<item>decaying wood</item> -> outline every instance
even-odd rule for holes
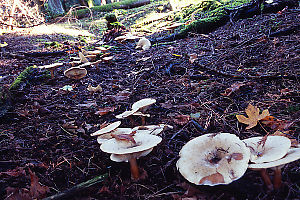
[[[129,9],[138,7],[149,4],[150,2],[150,0],[141,0],[139,1],[131,3],[133,4],[125,5],[120,5],[119,9]]]
[[[220,16],[212,17],[206,21],[203,19],[197,20],[187,26],[182,30],[178,33],[172,34],[166,37],[155,38],[151,40],[151,43],[165,42],[180,39],[187,37],[189,33],[193,32],[200,33],[209,33],[231,21],[235,21],[239,19],[248,18],[258,14],[265,13],[272,13],[277,12],[281,10],[287,6],[290,7],[294,7],[298,5],[298,1],[294,0],[275,0],[272,4],[268,4],[264,2],[262,7],[258,6],[256,2],[255,2],[234,8],[230,8],[225,9],[227,14]]]

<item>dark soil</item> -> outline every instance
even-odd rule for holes
[[[110,51],[115,57],[111,63],[101,63],[97,66],[87,68],[88,76],[76,82],[67,78],[62,74],[69,66],[65,65],[55,71],[55,80],[46,79],[40,83],[30,82],[18,90],[9,111],[0,119],[0,172],[0,199],[6,198],[6,188],[30,188],[29,168],[36,174],[41,184],[50,187],[49,196],[102,174],[108,173],[108,177],[105,181],[74,194],[67,199],[181,199],[189,186],[194,187],[184,196],[202,199],[300,199],[300,162],[296,161],[285,166],[282,173],[283,185],[279,191],[268,191],[257,172],[248,170],[242,178],[228,185],[211,187],[188,184],[176,168],[178,153],[183,145],[194,137],[207,133],[230,132],[243,139],[253,136],[262,136],[275,131],[268,128],[263,129],[259,125],[247,131],[245,125],[238,122],[235,115],[242,114],[249,103],[262,109],[268,109],[271,115],[279,119],[295,122],[289,129],[294,132],[293,137],[299,141],[300,95],[299,80],[300,70],[299,66],[300,40],[299,31],[278,37],[267,37],[270,33],[299,24],[299,10],[292,9],[279,14],[262,15],[228,24],[212,33],[205,35],[191,34],[188,38],[165,44],[154,45],[147,51],[135,50],[133,43],[120,44],[114,41],[108,44],[116,47]],[[116,121],[115,115],[129,109],[134,102],[147,97],[155,98],[157,102],[147,111],[152,116],[146,120],[147,124],[165,123],[175,127],[162,133],[163,140],[149,155],[138,160],[139,166],[147,172],[147,179],[136,182],[131,180],[128,163],[117,163],[110,160],[109,155],[101,151],[95,137],[89,135],[97,130],[102,123]],[[38,46],[40,38],[50,41],[64,41],[63,36],[55,35],[30,36],[17,34],[6,34],[0,36],[0,40],[9,44],[1,54],[0,71],[2,88],[8,88],[18,74],[28,66],[55,63],[59,58],[66,59],[65,55],[53,57],[12,57],[13,53],[32,50],[45,51],[44,47]],[[189,115],[198,112],[200,116],[181,125],[173,119],[179,115]],[[245,84],[240,89],[227,96],[221,94],[233,84],[238,82]],[[91,94],[86,88],[89,84],[102,86],[104,92]],[[115,107],[115,111],[102,116],[94,114],[103,107]],[[59,89],[66,85],[72,85],[74,90],[65,94]],[[188,61],[192,53],[198,54],[198,58],[193,64]],[[121,127],[131,127],[130,121],[123,119]],[[26,173],[3,173],[25,169]],[[135,123],[140,124],[140,118]],[[123,97],[120,92],[126,93]]]

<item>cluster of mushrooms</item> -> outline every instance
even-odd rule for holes
[[[221,133],[217,134],[206,134],[195,138],[186,143],[182,148],[179,154],[180,157],[176,164],[179,171],[186,180],[197,185],[207,185],[211,186],[223,184],[228,184],[242,177],[247,169],[259,171],[266,185],[270,189],[279,189],[281,184],[281,168],[286,164],[300,159],[300,147],[291,147],[291,142],[289,138],[282,136],[257,137],[240,140],[236,135],[228,133]],[[139,170],[136,159],[148,155],[153,149],[157,145],[162,141],[162,137],[156,136],[160,133],[167,127],[172,128],[171,126],[163,124],[155,125],[145,125],[145,117],[150,117],[150,115],[145,113],[149,106],[155,103],[156,99],[147,98],[138,101],[131,106],[131,110],[126,111],[116,116],[119,119],[129,118],[133,126],[135,122],[133,118],[137,116],[142,118],[142,126],[137,126],[133,128],[119,128],[121,121],[117,121],[91,134],[91,136],[97,136],[97,141],[100,145],[101,150],[111,154],[110,159],[116,162],[130,162],[131,176],[134,180],[138,180],[140,176]],[[273,184],[266,169],[274,169]]]
[[[259,171],[266,185],[270,189],[279,189],[281,184],[281,168],[286,164],[294,161],[300,159],[300,147],[292,148],[290,139],[283,136],[268,136],[265,142],[262,137],[254,137],[243,140],[240,140],[236,135],[228,133],[221,133],[219,134],[206,134],[193,139],[184,145],[179,154],[180,158],[177,163],[177,167],[180,172],[188,181],[197,185],[207,185],[211,186],[223,184],[228,184],[242,177],[248,168],[252,170]],[[274,170],[273,185],[267,170],[268,168]]]
[[[110,159],[116,162],[129,162],[130,164],[131,175],[132,179],[137,180],[140,178],[140,174],[138,166],[136,160],[140,158],[149,154],[153,149],[157,145],[162,141],[162,137],[156,136],[163,131],[167,127],[172,128],[171,126],[163,124],[155,125],[144,125],[146,116],[149,117],[150,115],[143,113],[149,106],[156,102],[156,99],[147,98],[138,101],[132,105],[132,110],[128,111],[116,116],[117,118],[121,119],[129,117],[132,119],[133,116],[141,116],[143,125],[132,128],[119,128],[121,121],[117,121],[108,125],[105,127],[91,134],[91,136],[97,136],[97,142],[101,145],[100,148],[103,152],[109,153],[111,154]]]

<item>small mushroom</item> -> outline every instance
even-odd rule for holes
[[[221,133],[216,135],[212,134],[206,134],[195,138],[186,143],[182,148],[179,154],[180,158],[177,162],[177,167],[179,171],[188,181],[197,185],[207,185],[212,186],[222,184],[228,184],[235,180],[239,179],[246,171],[247,169],[250,156],[250,150],[246,146],[236,135],[227,133]]]
[[[162,138],[157,136],[148,134],[139,133],[132,136],[134,138],[134,142],[130,140],[120,140],[116,138],[111,139],[103,143],[100,147],[101,150],[105,152],[113,154],[110,158],[114,161],[129,161],[130,165],[131,173],[132,177],[134,180],[138,180],[140,176],[139,173],[138,165],[137,164],[136,159],[148,153],[144,151],[149,151],[154,147],[161,142]]]
[[[287,137],[281,136],[268,136],[263,146],[262,141],[263,137],[253,137],[243,140],[243,141],[250,150],[251,154],[250,157],[250,161],[254,163],[261,163],[268,162],[280,159],[281,158],[286,154],[291,146],[291,141]]]
[[[140,48],[144,50],[144,51],[150,49],[151,45],[151,42],[147,39],[144,37],[140,39],[137,44],[136,49],[139,49]]]
[[[116,116],[116,118],[121,119],[128,117],[131,121],[132,125],[134,124],[134,120],[130,117],[133,115],[137,116],[141,116],[142,121],[142,125],[145,125],[145,117],[150,117],[150,115],[148,114],[144,114],[141,112],[139,111],[144,111],[151,105],[156,102],[156,100],[151,98],[145,98],[147,99],[143,99],[136,102],[132,105],[132,110],[128,111],[126,111]]]
[[[254,137],[243,140],[243,141],[250,150],[251,154],[250,157],[250,161],[253,163],[262,163],[274,161],[279,159],[283,157],[288,151],[291,146],[291,142],[287,137],[281,136],[268,136],[264,144],[262,144],[262,141],[263,137]],[[269,190],[273,190],[273,186],[269,176],[266,169],[264,168],[250,168],[255,171],[259,171],[260,174],[266,186]]]
[[[64,71],[64,75],[69,78],[72,79],[78,80],[86,76],[87,74],[87,70],[85,68],[77,67],[72,67]]]
[[[122,121],[117,121],[113,123],[112,123],[97,131],[91,134],[91,136],[96,136],[111,132],[120,126],[121,122]]]
[[[172,129],[173,129],[173,127],[169,125],[165,124],[157,124],[159,125],[155,125],[139,126],[135,127],[131,130],[136,131],[134,130],[139,131],[145,131],[149,132],[149,134],[157,135],[159,134],[167,128]]]
[[[262,169],[267,170],[265,169],[270,168],[274,170],[274,178],[273,182],[274,186],[274,189],[279,189],[281,185],[281,168],[286,164],[297,160],[300,159],[300,148],[292,148],[291,147],[285,156],[280,159],[269,162],[263,163],[259,163],[249,164],[249,168],[252,169]]]
[[[54,79],[54,70],[59,67],[63,65],[63,63],[53,63],[53,64],[41,66],[38,68],[45,69],[49,70],[51,74],[51,78]]]
[[[145,109],[149,107],[151,105],[157,102],[156,101],[156,100],[152,98],[144,98],[146,99],[142,99],[136,102],[132,105],[132,110],[140,110],[145,111]]]
[[[110,62],[114,57],[115,56],[109,56],[107,57],[103,57],[102,60],[106,62]]]
[[[171,25],[162,29],[169,31],[171,33],[173,33],[176,28],[181,27],[179,26],[186,24],[184,23],[175,23]]]

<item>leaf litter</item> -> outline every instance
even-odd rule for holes
[[[299,71],[297,67],[297,54],[295,49],[299,44],[297,33],[282,37],[278,41],[261,36],[257,37],[257,33],[268,33],[276,20],[282,28],[298,21],[297,14],[289,10],[286,14],[276,16],[274,21],[274,15],[262,15],[228,24],[205,37],[201,34],[171,43],[154,46],[145,51],[136,50],[127,43],[121,44],[113,41],[108,45],[116,47],[108,50],[114,58],[110,61],[88,66],[88,75],[80,80],[67,80],[62,73],[70,66],[67,64],[57,69],[54,80],[38,85],[33,84],[20,90],[24,98],[19,98],[12,109],[0,123],[1,151],[0,167],[2,171],[14,170],[16,165],[20,167],[33,164],[32,170],[39,178],[38,182],[53,189],[47,195],[62,191],[100,174],[110,173],[109,180],[77,195],[90,198],[127,199],[141,198],[168,199],[194,198],[227,199],[255,199],[262,195],[271,199],[275,196],[266,192],[261,184],[257,183],[257,175],[248,172],[244,177],[228,186],[216,189],[197,187],[200,191],[189,191],[187,196],[183,196],[186,190],[177,185],[185,180],[177,173],[175,165],[180,148],[189,140],[204,133],[198,126],[203,127],[210,133],[231,132],[244,139],[256,135],[264,136],[266,132],[260,126],[256,126],[258,122],[272,134],[279,130],[293,139],[299,138],[299,93],[297,89],[299,82],[295,79],[284,76],[294,77]],[[148,178],[137,184],[131,182],[127,163],[117,164],[110,161],[108,156],[99,150],[99,144],[89,135],[99,129],[99,124],[114,122],[114,116],[130,108],[131,103],[143,98],[154,98],[158,101],[149,111],[151,117],[146,119],[147,124],[156,124],[163,123],[172,125],[174,129],[164,131],[163,136],[163,145],[158,146],[148,158],[139,160],[148,173]],[[12,59],[1,54],[1,76],[12,76],[0,82],[8,86],[23,69],[31,64],[46,65],[51,64],[64,57],[57,57],[29,59]],[[299,162],[296,162],[285,167],[286,186],[276,194],[276,198],[297,197]],[[31,50],[36,47],[28,43],[29,36],[7,35],[0,40],[11,44],[7,51]],[[29,180],[24,183],[21,178],[16,179],[12,176],[3,175],[1,188],[21,188],[16,191],[17,195],[29,194],[31,184]],[[250,103],[254,105],[242,119],[247,124],[248,129],[242,124],[237,124],[236,116]],[[78,56],[79,49],[87,44],[77,43],[59,46],[66,48]],[[263,121],[262,116],[267,115],[267,111],[259,112],[258,107],[268,109],[277,119]],[[188,117],[173,121],[176,115],[193,116],[197,123],[188,123]],[[103,92],[91,92],[87,90],[89,84],[94,86],[101,85]],[[71,92],[56,92],[67,85],[77,85]],[[34,101],[51,112],[44,114]],[[49,167],[41,169],[35,166],[38,161]],[[132,127],[129,119],[121,122],[126,127]],[[51,40],[49,36],[36,36],[31,42],[41,37]],[[196,60],[190,60],[191,53],[198,55]],[[4,199],[7,195],[4,190],[0,195]],[[22,114],[18,115],[19,110],[29,111]],[[251,85],[233,85],[251,82]],[[134,70],[139,73],[128,77]],[[57,36],[58,40],[65,41],[63,37]],[[220,95],[228,88],[226,95]],[[99,193],[100,188],[106,189]],[[198,106],[184,106],[194,104]]]

